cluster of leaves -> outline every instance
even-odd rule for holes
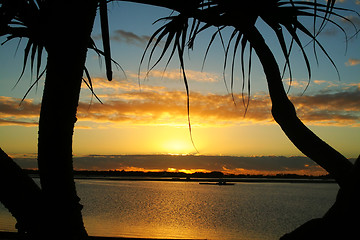
[[[0,37],[6,37],[5,41],[0,44],[3,45],[11,40],[19,39],[18,48],[23,38],[27,41],[24,50],[24,56],[22,70],[20,76],[15,85],[16,87],[23,76],[27,66],[27,63],[30,61],[31,76],[33,76],[34,70],[36,70],[36,80],[32,84],[25,94],[22,100],[24,100],[32,88],[38,85],[38,83],[46,71],[46,66],[41,69],[42,65],[42,57],[47,48],[47,44],[46,25],[49,19],[48,1],[36,0],[0,0]],[[102,56],[105,58],[105,62],[108,80],[111,81],[112,77],[111,64],[112,62],[118,67],[122,69],[120,65],[111,58],[107,18],[106,0],[101,0],[99,4],[101,9],[101,17],[103,37],[104,51],[97,48],[94,41],[90,38],[88,48],[93,50],[97,53],[99,57]],[[84,71],[86,76],[83,80],[94,96],[101,102],[94,92],[90,74],[84,65]]]
[[[148,59],[148,71],[151,71],[162,59],[167,51],[171,52],[165,66],[167,66],[176,51],[179,59],[187,94],[189,94],[188,85],[184,67],[184,54],[185,48],[192,49],[196,38],[203,31],[214,27],[215,31],[212,36],[209,43],[204,56],[204,62],[213,43],[215,38],[219,35],[224,51],[225,59],[223,69],[224,81],[227,88],[225,77],[225,71],[227,67],[229,58],[231,58],[231,76],[230,83],[231,93],[233,92],[235,59],[240,50],[240,59],[242,75],[242,91],[244,100],[244,91],[247,85],[248,96],[250,93],[250,80],[252,47],[247,35],[251,28],[256,28],[256,23],[259,18],[268,25],[274,32],[281,47],[282,53],[285,59],[285,64],[283,74],[288,70],[290,77],[290,85],[293,78],[290,62],[290,57],[295,43],[300,49],[305,62],[310,82],[311,76],[311,68],[309,59],[304,47],[313,42],[313,47],[314,55],[317,61],[317,55],[316,51],[317,47],[324,53],[338,73],[338,71],[335,64],[323,46],[318,40],[317,37],[329,22],[341,30],[344,34],[346,39],[348,39],[346,32],[332,17],[352,23],[357,33],[355,25],[347,18],[337,12],[355,12],[351,10],[335,7],[335,0],[330,0],[325,4],[319,3],[315,0],[315,2],[287,0],[261,0],[247,1],[240,3],[230,0],[198,0],[180,10],[178,15],[162,18],[157,21],[165,21],[165,24],[158,29],[151,37],[142,57],[141,64],[143,63],[146,54],[150,51]],[[166,43],[163,48],[159,57],[151,67],[150,64],[153,57],[155,49],[159,47],[162,40]],[[312,17],[314,26],[312,30],[307,29],[300,20],[300,17]],[[230,26],[234,28],[226,44],[221,32],[226,28]],[[249,52],[247,82],[245,79],[245,67],[244,52],[248,45]],[[307,44],[302,43],[301,35],[308,37]],[[249,97],[247,103],[243,102],[247,110]],[[290,39],[288,43],[285,39]],[[188,23],[192,20],[192,24]]]
[[[40,73],[42,55],[43,51],[46,47],[46,40],[42,33],[43,23],[42,19],[44,16],[45,11],[40,9],[45,9],[45,3],[41,1],[37,2],[35,1],[13,0],[0,0],[0,36],[7,36],[7,40],[0,44],[3,45],[13,39],[19,39],[18,48],[22,39],[28,39],[24,51],[24,55],[22,71],[15,85],[16,86],[24,74],[30,54],[31,75],[33,75],[35,61],[37,61],[36,68],[36,80],[25,95],[26,96],[32,87],[37,84],[40,79],[46,71],[46,67]]]

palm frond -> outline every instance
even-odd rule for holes
[[[102,104],[104,103],[100,100],[100,99],[96,94],[94,91],[90,74],[86,67],[84,67],[84,71],[86,75],[87,79],[87,82],[85,78],[82,79],[83,81],[89,89],[91,91],[92,95],[93,97],[94,95],[96,99]]]
[[[182,75],[185,87],[187,99],[187,112],[189,129],[191,141],[196,152],[198,151],[193,140],[191,127],[190,114],[190,92],[187,78],[185,68],[184,57],[185,47],[192,48],[193,42],[187,39],[189,25],[188,22],[188,16],[180,14],[179,15],[166,17],[160,19],[155,22],[156,23],[160,21],[166,21],[167,23],[162,26],[151,36],[142,56],[140,62],[138,76],[140,76],[140,70],[145,58],[146,54],[150,49],[147,66],[147,77],[150,71],[156,67],[164,57],[168,50],[170,51],[168,59],[165,66],[165,70],[175,54],[176,51],[180,64],[180,68]],[[159,57],[155,61],[152,65],[151,61],[154,56],[155,51],[159,44],[164,39],[165,43]],[[194,21],[190,30],[190,39],[194,40],[197,33],[198,33],[200,25]],[[151,44],[152,46],[150,51]]]
[[[25,44],[23,63],[20,75],[15,84],[14,88],[18,85],[30,63],[31,79],[35,72],[36,74],[35,81],[26,92],[24,98],[26,97],[31,89],[38,84],[41,77],[46,71],[46,65],[41,71],[42,65],[42,56],[46,49],[47,42],[46,41],[44,25],[48,20],[43,18],[46,14],[46,1],[28,0],[0,0],[0,36],[6,37],[5,41],[0,44],[3,45],[12,40],[17,39],[27,39],[26,46]],[[104,47],[104,51],[99,50],[92,39],[90,39],[88,48],[93,50],[100,56],[105,57],[106,73],[108,80],[112,79],[111,63],[114,63],[117,68],[120,68],[126,78],[126,74],[122,67],[115,61],[111,58],[110,49],[109,34],[107,18],[107,0],[100,0],[100,6],[101,24]],[[94,96],[101,102],[96,95],[92,86],[90,75],[86,68],[84,66],[84,71],[88,81],[84,80],[84,81]]]
[[[34,86],[37,86],[39,81],[42,77],[46,71],[47,70],[46,66],[43,71],[37,76],[37,78],[34,82],[28,89],[24,95],[20,102],[20,106],[21,104],[24,100],[25,100],[27,96],[30,92]]]
[[[40,79],[46,71],[46,65],[41,71],[42,61],[42,57],[45,46],[44,38],[41,34],[42,30],[42,26],[41,22],[42,12],[41,7],[43,3],[42,2],[19,0],[14,1],[8,0],[1,1],[0,13],[1,17],[0,32],[0,36],[5,36],[6,40],[0,45],[3,45],[12,40],[25,38],[27,41],[24,51],[23,66],[19,77],[14,86],[14,88],[18,85],[24,74],[30,60],[31,79],[36,71],[36,79],[27,91],[22,101],[23,101],[33,87],[37,85]],[[20,40],[17,48],[18,49],[20,42]]]
[[[103,51],[98,48],[97,47],[93,39],[91,38],[90,37],[88,49],[93,50],[98,56],[101,61],[101,56],[103,56],[105,58],[106,55],[104,51]],[[110,58],[111,62],[114,64],[115,64],[116,67],[121,70],[125,77],[126,78],[127,78],[125,70],[123,69],[119,63],[112,58]]]
[[[325,4],[319,3],[315,0],[312,2],[307,1],[279,0],[259,0],[244,4],[244,10],[240,10],[231,6],[232,1],[209,0],[211,1],[203,1],[203,7],[207,8],[207,14],[210,12],[218,15],[204,17],[199,13],[195,14],[194,17],[201,16],[202,20],[211,22],[215,21],[222,26],[233,26],[237,30],[246,34],[246,29],[251,25],[255,25],[256,19],[260,18],[274,31],[280,45],[285,61],[283,74],[287,68],[290,76],[290,87],[293,76],[290,63],[290,57],[294,43],[300,48],[308,74],[309,84],[311,79],[311,67],[308,54],[305,49],[308,44],[303,42],[299,33],[303,33],[313,44],[314,59],[318,62],[316,47],[318,47],[327,58],[339,76],[339,72],[333,59],[317,38],[324,29],[327,24],[331,24],[343,32],[346,42],[348,39],[347,32],[334,20],[331,17],[351,23],[353,26],[356,34],[359,32],[354,23],[342,14],[348,12],[360,16],[358,13],[353,10],[341,8],[335,6],[335,0],[330,0]],[[301,22],[300,17],[308,17],[313,18],[314,27],[312,32],[307,29]],[[287,44],[283,27],[291,37],[290,44]],[[317,19],[320,19],[320,25],[316,31]],[[226,65],[227,53],[229,51],[225,51],[225,61],[224,65]],[[238,47],[235,43],[234,50]],[[231,79],[231,85],[233,80],[233,75]],[[230,36],[230,41],[233,39]]]
[[[219,28],[218,27],[217,31],[214,32],[212,36],[208,45],[205,53],[204,56],[201,69],[203,71],[205,64],[206,59],[210,49],[217,35],[219,35],[224,50],[225,52],[225,47],[223,39],[222,41],[221,30],[225,28],[224,26]]]
[[[290,84],[292,80],[292,75],[289,57],[292,49],[293,42],[295,42],[300,49],[301,50],[308,74],[308,86],[311,80],[311,68],[305,48],[308,44],[313,42],[313,51],[316,62],[318,63],[318,57],[316,49],[316,45],[323,52],[333,66],[340,80],[340,75],[335,63],[326,50],[318,40],[317,37],[324,29],[328,23],[332,24],[343,33],[347,44],[348,37],[346,32],[340,25],[330,18],[332,16],[345,21],[350,22],[353,26],[356,32],[358,32],[355,25],[346,17],[338,13],[338,11],[356,13],[355,11],[348,9],[336,7],[334,6],[335,2],[334,0],[330,0],[325,4],[318,3],[316,0],[314,2],[300,1],[291,1],[279,1],[275,19],[268,15],[261,16],[264,21],[271,27],[276,34],[282,49],[283,54],[285,58],[285,67],[287,66],[290,76]],[[313,31],[311,32],[300,22],[299,17],[313,17]],[[284,35],[282,31],[283,26],[292,37],[290,47],[288,51],[284,40]],[[298,33],[301,32],[310,39],[309,43],[304,44],[301,41]],[[321,20],[320,25],[316,31],[316,22],[317,18]],[[305,89],[306,92],[307,87]]]

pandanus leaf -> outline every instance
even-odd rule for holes
[[[188,82],[185,69],[184,56],[185,46],[192,46],[192,44],[187,44],[188,18],[180,14],[176,16],[171,16],[159,19],[155,23],[161,20],[165,20],[169,22],[162,26],[151,36],[140,61],[139,70],[138,74],[140,78],[140,72],[141,66],[150,47],[153,43],[153,45],[149,53],[146,77],[152,69],[157,66],[164,57],[166,53],[170,50],[169,56],[165,66],[165,71],[168,65],[176,52],[180,63],[180,69],[182,74],[186,92],[187,100],[187,110],[189,130],[191,141],[195,150],[198,152],[193,140],[191,128],[190,113],[190,94]],[[151,61],[154,55],[156,49],[164,39],[165,43],[159,57],[155,61],[151,66]],[[192,37],[195,35],[198,30],[199,26],[195,22],[191,28],[190,32]]]
[[[107,1],[105,0],[100,0],[100,16],[101,26],[102,38],[104,50],[104,54],[106,70],[107,79],[110,81],[112,80],[112,72],[111,61],[112,63],[110,47],[109,30],[108,22],[107,7]]]

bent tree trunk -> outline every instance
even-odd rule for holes
[[[280,71],[277,63],[272,53],[262,36],[254,26],[246,35],[255,51],[263,67],[266,77],[270,96],[272,103],[272,114],[275,120],[280,126],[287,136],[299,150],[322,167],[332,175],[340,186],[345,186],[347,183],[347,178],[352,170],[353,164],[342,155],[322,140],[303,124],[301,120],[297,116],[296,111],[294,106],[288,98],[282,82]]]
[[[39,214],[42,204],[41,195],[41,191],[37,184],[7,155],[0,147],[0,201],[9,211],[13,215],[17,221],[16,227],[19,232],[27,232],[33,236],[37,236],[40,231],[39,225],[37,223],[40,221]]]
[[[326,170],[333,176],[339,185],[340,189],[335,203],[323,218],[311,220],[300,227],[291,233],[281,238],[283,240],[306,239],[322,239],[335,237],[337,239],[356,236],[356,220],[360,212],[360,197],[358,191],[360,184],[360,159],[354,165],[342,155],[318,137],[302,123],[300,119],[297,117],[295,107],[288,98],[283,86],[280,72],[276,61],[271,51],[263,38],[256,28],[251,28],[247,34],[247,36],[259,59],[263,67],[267,81],[272,104],[272,115],[287,136],[299,150]]]
[[[46,49],[48,54],[46,78],[40,114],[38,142],[38,166],[40,174],[40,180],[44,199],[43,234],[61,239],[80,239],[87,236],[82,220],[80,200],[77,195],[73,176],[72,145],[73,133],[83,73],[90,36],[96,12],[97,0],[62,1],[49,1],[47,30]]]

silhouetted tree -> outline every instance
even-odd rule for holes
[[[76,121],[76,115],[87,50],[92,44],[90,36],[98,5],[98,0],[66,1],[4,0],[0,2],[0,36],[7,36],[7,41],[16,38],[28,38],[24,53],[23,75],[29,56],[32,70],[37,59],[36,72],[37,78],[36,83],[44,73],[45,75],[45,85],[40,113],[38,147],[38,165],[40,173],[41,192],[34,188],[28,190],[37,192],[29,195],[37,196],[41,194],[41,205],[31,211],[39,221],[35,221],[21,214],[22,202],[13,195],[6,196],[1,193],[1,199],[12,197],[14,204],[7,206],[18,222],[18,229],[29,234],[33,238],[83,239],[87,234],[83,225],[79,200],[77,196],[73,177],[72,154],[72,141],[74,125]],[[42,53],[45,49],[47,54],[46,70],[40,73]],[[24,186],[30,185],[31,179],[16,179]],[[1,186],[8,185],[17,186],[14,182],[1,182]],[[2,155],[1,161],[8,158]]]
[[[309,82],[311,77],[311,66],[304,48],[309,41],[313,43],[316,58],[316,47],[320,48],[327,57],[337,71],[335,64],[317,38],[328,22],[341,30],[347,36],[345,30],[332,19],[337,18],[352,23],[343,13],[357,13],[351,10],[334,7],[335,0],[330,0],[325,3],[304,1],[258,0],[239,3],[231,0],[213,0],[205,1],[200,0],[196,1],[188,1],[183,5],[174,3],[170,8],[179,12],[179,14],[163,18],[167,22],[157,30],[151,38],[141,61],[143,63],[146,51],[150,51],[148,63],[149,71],[161,61],[166,52],[171,52],[167,64],[177,52],[188,96],[188,114],[189,112],[189,93],[183,56],[186,48],[193,48],[196,37],[203,31],[215,25],[216,30],[211,39],[204,58],[215,38],[218,34],[223,42],[221,31],[231,25],[234,29],[227,44],[223,43],[225,55],[224,70],[226,66],[231,44],[233,44],[233,55],[231,65],[231,86],[233,86],[234,63],[236,54],[240,50],[243,81],[245,77],[244,51],[248,47],[250,52],[249,63],[249,73],[251,68],[251,52],[255,52],[261,63],[266,77],[272,105],[272,115],[287,136],[299,150],[322,167],[332,175],[340,187],[336,202],[323,218],[310,221],[292,233],[285,235],[282,239],[319,239],[323,237],[340,237],[358,235],[354,219],[360,213],[359,205],[360,195],[356,189],[360,187],[358,161],[354,165],[345,157],[322,140],[306,127],[298,117],[294,106],[288,97],[282,81],[282,76],[278,63],[256,24],[260,19],[273,30],[281,47],[285,62],[285,66],[290,74],[290,82],[292,78],[290,55],[295,44],[299,47],[303,56],[309,76]],[[160,56],[152,66],[150,64],[153,53],[161,40],[166,41]],[[314,25],[313,30],[308,30],[299,19],[305,17],[313,18]],[[288,44],[283,32],[287,32],[291,39]],[[304,43],[301,34],[309,38]],[[167,2],[162,5],[168,7],[172,4]],[[158,6],[163,1],[155,1]],[[246,111],[249,104],[245,102]]]
[[[358,161],[353,165],[350,161],[319,138],[306,127],[297,116],[295,109],[287,95],[282,82],[282,75],[277,62],[272,52],[255,23],[261,18],[275,33],[279,42],[286,62],[285,66],[291,74],[290,55],[294,43],[301,49],[310,78],[310,64],[302,42],[298,34],[303,33],[328,56],[317,37],[328,21],[343,30],[330,16],[350,21],[335,11],[349,11],[334,7],[335,0],[329,0],[325,3],[302,1],[258,0],[242,2],[227,0],[125,0],[127,1],[165,7],[176,11],[180,14],[164,18],[168,22],[152,35],[145,53],[153,43],[149,59],[161,40],[166,40],[161,54],[154,66],[170,51],[170,60],[177,52],[187,91],[189,112],[189,93],[183,56],[186,47],[193,48],[196,37],[203,31],[215,25],[216,30],[210,41],[209,48],[215,37],[226,27],[230,26],[234,28],[227,46],[224,45],[226,60],[230,52],[230,44],[233,43],[232,76],[236,52],[241,51],[241,64],[244,76],[244,52],[247,47],[258,56],[265,72],[272,104],[272,113],[275,120],[298,149],[325,169],[332,175],[341,187],[335,204],[323,218],[308,222],[294,232],[283,237],[285,239],[306,239],[324,234],[328,236],[340,235],[346,233],[353,234],[357,229],[350,223],[359,213],[357,188],[359,187],[359,178]],[[40,116],[39,129],[38,159],[41,181],[41,190],[35,187],[29,178],[24,177],[12,179],[19,182],[17,186],[28,189],[25,194],[32,194],[39,207],[38,224],[28,220],[29,209],[20,200],[10,204],[15,195],[5,196],[1,195],[1,199],[17,219],[20,229],[34,238],[52,235],[58,238],[77,239],[85,238],[86,234],[81,217],[81,208],[74,184],[72,168],[72,138],[87,49],[91,47],[106,56],[107,76],[111,80],[110,57],[108,45],[104,46],[104,53],[95,48],[90,37],[98,1],[92,0],[70,1],[0,0],[0,36],[8,35],[9,39],[25,37],[29,39],[25,49],[24,71],[29,54],[32,67],[37,56],[37,80],[46,72],[45,86]],[[1,152],[0,157],[4,171],[15,176],[22,175],[20,167],[13,165],[11,160],[5,153]],[[312,17],[319,26],[317,31],[308,31],[300,21],[298,17]],[[48,54],[46,69],[40,74],[40,60],[44,48]],[[284,29],[291,37],[290,45],[285,42]],[[0,182],[1,190],[8,185],[4,182]],[[106,6],[106,0],[100,0],[102,7]],[[224,70],[228,61],[225,60]],[[190,18],[194,21],[189,24]]]

